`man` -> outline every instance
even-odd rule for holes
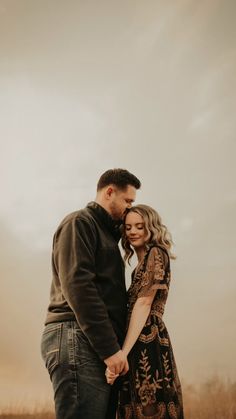
[[[105,172],[98,181],[96,201],[88,204],[86,208],[69,214],[60,224],[54,236],[52,258],[52,279],[50,301],[41,344],[42,355],[50,376],[53,385],[56,415],[56,419],[112,419],[115,415],[116,408],[113,387],[106,383],[105,372],[106,367],[115,374],[125,374],[128,370],[128,363],[121,350],[125,332],[126,312],[126,297],[124,265],[119,249],[118,244],[120,237],[120,224],[125,213],[132,205],[136,196],[136,190],[140,188],[140,182],[133,174],[123,169],[113,169]]]

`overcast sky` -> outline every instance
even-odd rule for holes
[[[0,406],[50,398],[50,382],[40,357],[39,343],[49,297],[50,277],[50,257],[52,236],[60,220],[68,213],[84,206],[94,198],[98,178],[107,168],[124,167],[142,180],[142,190],[137,193],[137,202],[151,205],[157,209],[172,233],[178,258],[172,265],[173,277],[164,319],[171,336],[180,376],[184,382],[197,383],[217,374],[221,377],[235,379],[235,293],[235,232],[236,196],[235,182],[236,88],[236,4],[234,0],[124,1],[0,0],[0,176],[1,198],[0,214],[1,236],[1,291]]]

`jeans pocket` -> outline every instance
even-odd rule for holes
[[[75,340],[77,348],[78,359],[77,360],[78,366],[83,366],[88,364],[95,365],[96,365],[101,362],[98,356],[95,351],[92,347],[88,340],[88,339],[81,330],[76,330],[76,336]]]
[[[54,324],[50,324],[46,325],[42,335],[41,348],[41,353],[46,367],[50,375],[51,376],[56,367],[59,365],[60,359],[61,339],[62,335],[62,331],[63,323],[56,323]]]

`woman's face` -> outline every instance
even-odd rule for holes
[[[145,247],[145,245],[148,240],[150,236],[150,235],[145,228],[143,217],[137,213],[132,211],[130,211],[127,215],[125,219],[125,233],[128,240],[131,245],[135,248]]]

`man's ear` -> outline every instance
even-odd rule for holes
[[[113,187],[109,185],[106,189],[105,191],[105,195],[107,199],[109,199],[113,193],[114,192],[114,188]]]

